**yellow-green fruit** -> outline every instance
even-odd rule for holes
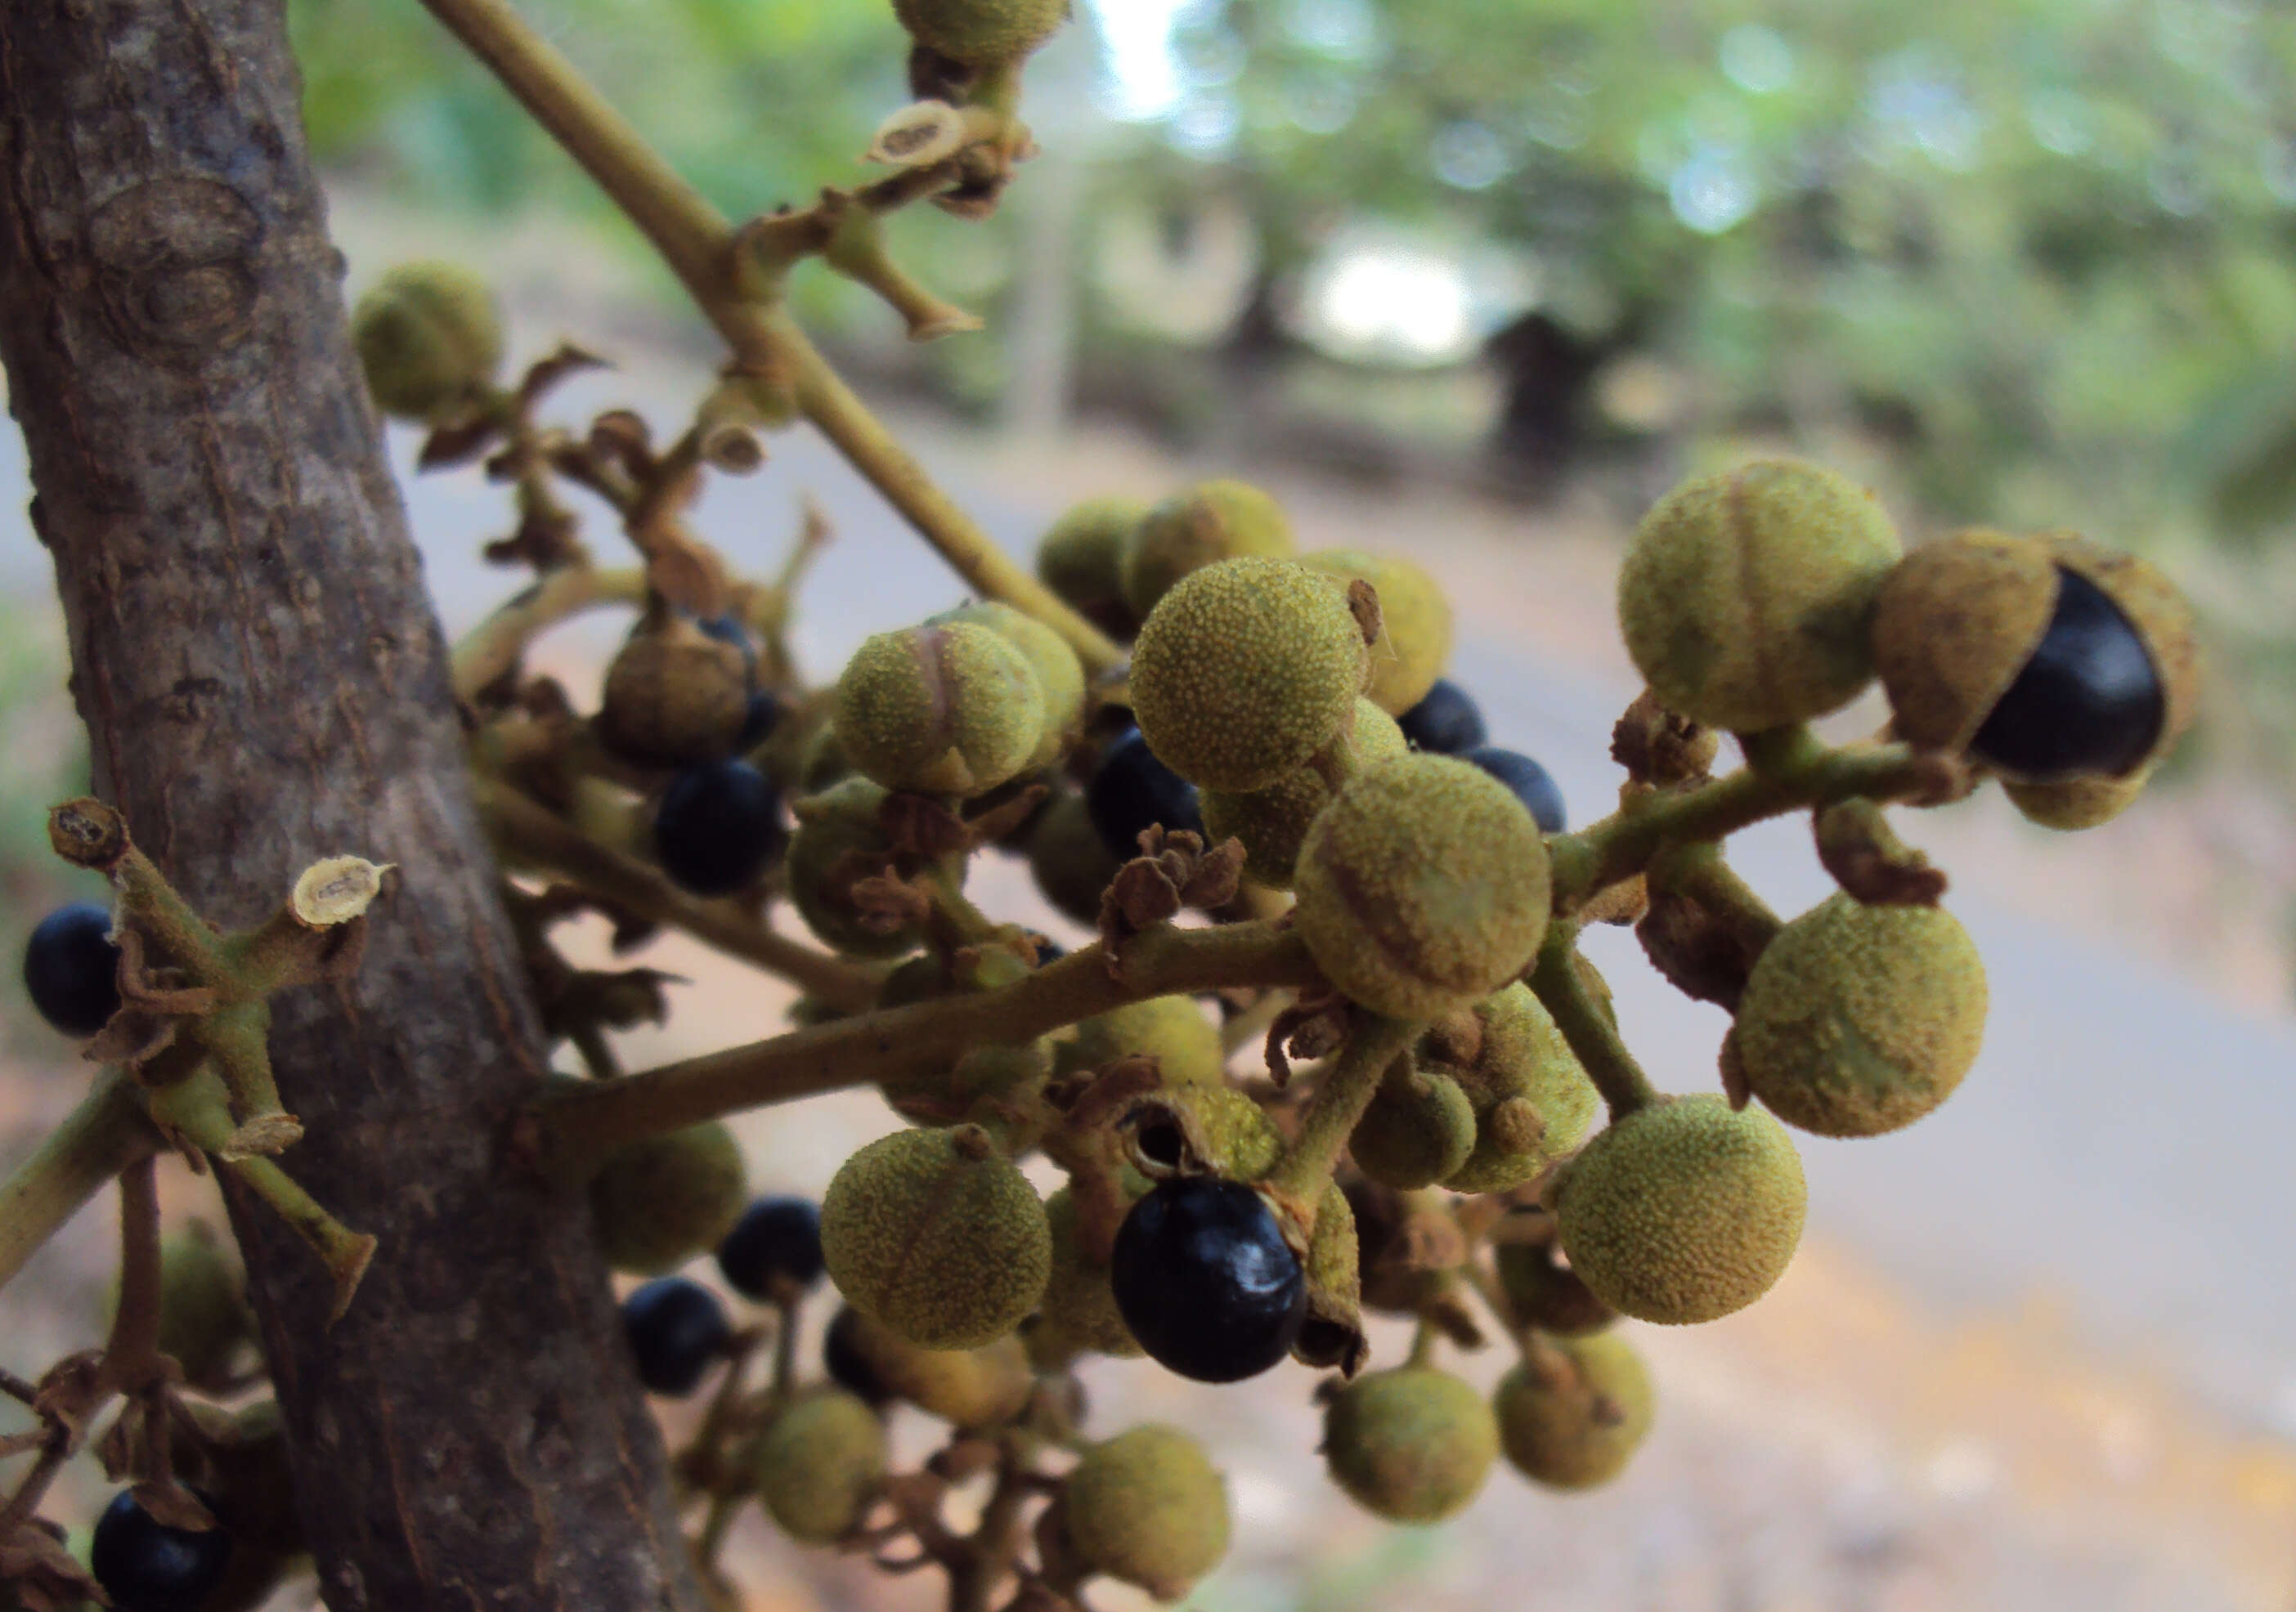
[[[1203,792],[1201,808],[1209,839],[1215,847],[1234,837],[1242,842],[1247,855],[1246,871],[1254,879],[1275,888],[1291,888],[1299,849],[1310,825],[1333,793],[1323,775],[1310,764],[1296,769],[1266,789],[1245,793]],[[1357,769],[1408,753],[1409,746],[1393,718],[1368,700],[1357,700],[1351,730],[1343,741]]]
[[[2003,790],[2023,817],[2040,826],[2062,831],[2075,831],[2100,826],[2114,819],[2139,797],[2152,775],[2149,766],[2124,778],[2080,778],[2060,782],[2030,784],[2005,781]]]
[[[1303,1266],[1308,1289],[1308,1314],[1292,1350],[1294,1358],[1315,1368],[1338,1368],[1349,1372],[1358,1370],[1369,1353],[1362,1325],[1363,1295],[1361,1243],[1351,1205],[1336,1179],[1326,1182],[1318,1202]]]
[[[1007,1336],[975,1349],[940,1350],[921,1347],[856,1309],[843,1324],[842,1339],[866,1364],[873,1379],[887,1393],[962,1428],[988,1428],[1010,1420],[1026,1406],[1033,1387],[1033,1375],[1020,1339]]]
[[[1288,520],[1275,499],[1249,483],[1216,479],[1197,486],[1153,507],[1133,528],[1121,558],[1121,587],[1128,606],[1144,622],[1171,588],[1184,577],[1206,567],[1242,556],[1289,560],[1296,551]]]
[[[1641,1359],[1625,1340],[1611,1333],[1553,1341],[1569,1370],[1546,1371],[1519,1365],[1502,1379],[1494,1398],[1502,1445],[1511,1464],[1536,1483],[1567,1490],[1581,1490],[1604,1485],[1621,1471],[1648,1432],[1652,1414],[1652,1384]]]
[[[1070,15],[1070,0],[893,0],[893,7],[905,29],[920,44],[958,62],[975,67],[996,67],[1020,61],[1045,43]]]
[[[504,332],[496,299],[481,277],[452,264],[418,261],[394,267],[359,299],[351,317],[351,335],[372,397],[386,414],[428,422],[468,399],[495,374],[503,356]]]
[[[1561,1246],[1582,1281],[1596,1297],[1626,1316],[1664,1324],[1689,1324],[1718,1319],[1753,1302],[1772,1286],[1792,1260],[1804,1222],[1808,1192],[1800,1160],[1783,1125],[1759,1107],[1735,1112],[1718,1095],[1666,1098],[1628,1115],[1595,1136],[1563,1174],[1557,1209]]]
[[[1128,540],[1148,509],[1143,502],[1110,496],[1072,506],[1044,536],[1037,551],[1037,577],[1062,600],[1083,613],[1109,626],[1128,621],[1126,636],[1138,623],[1123,601],[1122,556]]]
[[[1781,1119],[1806,1130],[1833,1137],[1871,1136],[1898,1129],[1925,1116],[1953,1092],[1978,1055],[1985,1023],[1988,996],[1982,959],[1962,925],[1943,909],[1916,905],[1867,905],[1840,892],[1787,925],[1760,953],[1740,1003],[1729,1040],[1750,1089]]]
[[[1387,1077],[1349,1137],[1349,1151],[1358,1168],[1370,1179],[1398,1191],[1418,1191],[1443,1181],[1464,1166],[1475,1145],[1476,1124],[1474,1110],[1456,1080],[1438,1070],[1423,1069]]]
[[[1231,1180],[1255,1181],[1271,1168],[1283,1150],[1283,1136],[1259,1103],[1245,1094],[1222,1084],[1170,1086],[1141,1101],[1126,1117],[1132,1160],[1148,1174],[1201,1170]]]
[[[1680,486],[1649,511],[1632,541],[1620,574],[1619,609],[1624,639],[1636,667],[1665,708],[1710,726],[1749,732],[1811,719],[1849,703],[1874,675],[1868,634],[1876,598],[1902,552],[1894,528],[1874,495],[1830,471],[1792,461],[1761,461]]]
[[[1060,759],[1082,724],[1086,696],[1085,674],[1074,651],[1054,628],[1011,605],[993,601],[971,603],[931,618],[927,626],[966,621],[995,631],[1021,652],[1037,675],[1046,713],[1042,737],[1028,765],[1029,769],[1046,768]]]
[[[1074,1038],[1057,1048],[1056,1069],[1062,1073],[1102,1069],[1123,1058],[1146,1056],[1156,1058],[1165,1086],[1217,1086],[1223,1084],[1226,1058],[1219,1031],[1191,997],[1176,994],[1152,998],[1117,1008],[1078,1023]]]
[[[838,683],[834,717],[839,742],[855,768],[888,789],[969,798],[1004,782],[1029,765],[1043,737],[1046,712],[1042,687],[1025,657],[1004,637],[987,627],[965,621],[878,634],[865,641],[846,667]]]
[[[1083,795],[1066,792],[1056,797],[1040,815],[1026,845],[1031,873],[1039,890],[1055,909],[1076,922],[1089,926],[1097,925],[1102,896],[1122,863],[1109,852],[1092,820]]]
[[[1450,604],[1433,577],[1416,563],[1400,556],[1349,550],[1332,550],[1304,555],[1301,562],[1344,585],[1358,579],[1370,584],[1376,593],[1382,618],[1382,635],[1371,647],[1368,698],[1389,715],[1398,716],[1418,705],[1447,667],[1453,644],[1453,617]]]
[[[881,1488],[890,1468],[884,1423],[864,1400],[840,1388],[821,1388],[803,1395],[775,1416],[757,1444],[751,1477],[766,1510],[784,1533],[802,1543],[832,1544],[853,1528]]]
[[[611,1267],[634,1274],[658,1276],[721,1243],[747,1204],[746,1170],[732,1131],[715,1120],[626,1145],[611,1155],[590,1185],[589,1199],[602,1252]]]
[[[1266,789],[1306,763],[1341,732],[1361,690],[1366,652],[1361,630],[1343,598],[1314,574],[1291,561],[1238,558],[1194,572],[1177,584],[1144,624],[1134,651],[1129,683],[1135,715],[1149,749],[1170,769],[1204,789],[1237,792]]]
[[[1476,1115],[1477,1133],[1472,1152],[1443,1182],[1455,1192],[1482,1193],[1508,1191],[1530,1180],[1550,1163],[1571,1151],[1586,1135],[1599,1105],[1599,1096],[1546,1009],[1519,980],[1474,1005],[1480,1042],[1472,1062],[1453,1071]]]
[[[1072,1189],[1063,1186],[1046,1199],[1046,1213],[1052,1238],[1052,1271],[1039,1312],[1040,1322],[1072,1348],[1120,1357],[1137,1356],[1144,1352],[1124,1322],[1113,1297],[1108,1268],[1086,1259],[1078,1244],[1076,1207]]]
[[[1161,1600],[1177,1600],[1225,1557],[1231,1534],[1226,1485],[1198,1443],[1177,1428],[1149,1423],[1090,1447],[1065,1481],[1059,1506],[1062,1537],[1081,1567],[1146,1590]]]
[[[847,956],[863,959],[898,957],[921,944],[922,920],[889,929],[872,928],[854,894],[857,882],[888,873],[894,858],[882,825],[882,808],[889,791],[866,778],[848,778],[821,795],[802,799],[793,809],[799,823],[786,853],[786,879],[791,900],[810,929],[827,945]]]
[[[1343,994],[1375,1012],[1401,1019],[1431,1020],[1470,1006],[1514,978],[1531,960],[1546,930],[1550,902],[1547,854],[1538,824],[1513,793],[1480,768],[1446,756],[1414,754],[1377,765],[1351,781],[1313,822],[1295,868],[1297,927],[1317,967]]]
[[[829,1274],[851,1305],[914,1343],[935,1349],[978,1348],[1009,1332],[1037,1306],[1049,1275],[1051,1248],[1044,1207],[1028,1181],[978,1125],[911,1131],[880,1139],[852,1156],[834,1175],[822,1202],[822,1241]]]
[[[749,699],[748,667],[738,647],[707,634],[689,620],[676,618],[635,632],[608,667],[596,726],[599,739],[618,754],[642,763],[675,766],[730,755],[746,718]]]
[[[178,1361],[187,1382],[196,1387],[214,1385],[227,1379],[241,1345],[254,1337],[253,1319],[243,1295],[243,1281],[236,1260],[210,1227],[195,1222],[160,1238],[160,1321],[159,1351]],[[119,1295],[115,1286],[110,1307],[116,1313]]]
[[[1431,1523],[1446,1519],[1465,1508],[1480,1490],[1499,1449],[1499,1429],[1491,1406],[1472,1386],[1450,1373],[1427,1367],[1410,1365],[1364,1375],[1333,1393],[1325,1409],[1323,1453],[1333,1479],[1350,1497],[1378,1516],[1398,1522]]]

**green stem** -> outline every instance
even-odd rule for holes
[[[1575,948],[1576,926],[1562,920],[1551,925],[1528,984],[1551,1016],[1608,1107],[1613,1123],[1657,1101],[1659,1094],[1580,978]]]
[[[624,1077],[544,1094],[537,1101],[543,1167],[555,1174],[582,1179],[616,1146],[743,1109],[861,1084],[892,1083],[933,1074],[968,1048],[990,1043],[1015,1044],[1131,1002],[1234,985],[1304,986],[1316,978],[1313,964],[1297,935],[1260,922],[1203,929],[1160,928],[1129,938],[1122,950],[1121,980],[1111,976],[1103,946],[1091,945],[1006,986],[866,1013]]]
[[[1710,912],[1732,921],[1742,932],[1764,944],[1784,927],[1784,921],[1725,859],[1718,843],[1701,841],[1665,847],[1653,856],[1648,871],[1652,889],[1667,889],[1693,899]]]
[[[1410,1022],[1375,1016],[1359,1010],[1347,1044],[1311,1098],[1294,1139],[1265,1182],[1271,1195],[1302,1207],[1308,1221],[1352,1133],[1370,1105],[1391,1063],[1410,1045],[1422,1027]]]
[[[122,1067],[103,1068],[83,1101],[0,1185],[0,1286],[15,1276],[28,1258],[106,1184],[137,1161],[152,1157],[164,1144],[146,1116],[135,1084]]]
[[[158,1360],[160,1329],[161,1265],[160,1248],[160,1212],[155,1177],[155,1159],[148,1156],[129,1166],[119,1177],[121,1224],[120,1297],[103,1352],[103,1377],[114,1388],[133,1391],[148,1381]]]

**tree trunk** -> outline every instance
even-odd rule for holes
[[[701,1608],[668,1497],[661,1446],[626,1363],[614,1305],[580,1206],[501,1169],[504,1121],[543,1068],[543,1046],[468,798],[443,647],[348,340],[335,254],[306,154],[280,0],[8,0],[0,6],[0,353],[31,456],[34,528],[53,552],[99,793],[123,807],[140,842],[203,912],[231,927],[257,921],[316,856],[349,851],[400,865],[357,980],[279,998],[273,1049],[283,1096],[309,1134],[281,1161],[346,1223],[381,1238],[380,1252],[347,1316],[328,1329],[329,1282],[312,1256],[259,1204],[231,1195],[293,1449],[306,1528],[336,1611],[546,1608],[573,1612]]]

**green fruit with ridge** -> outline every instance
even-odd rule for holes
[[[792,806],[798,822],[785,857],[785,878],[791,902],[816,937],[845,956],[864,960],[902,956],[922,943],[923,920],[885,926],[882,919],[865,912],[854,893],[859,880],[888,874],[895,859],[882,814],[890,791],[868,778],[852,777],[840,781],[820,795],[806,798]]]
[[[1120,558],[1120,585],[1126,603],[1136,618],[1144,621],[1172,587],[1185,577],[1210,566],[1244,556],[1289,561],[1296,551],[1289,522],[1276,502],[1259,488],[1234,479],[1201,483],[1152,507],[1134,524]]]
[[[1311,824],[1333,796],[1331,785],[1312,763],[1295,769],[1265,789],[1244,793],[1205,792],[1201,800],[1208,839],[1215,847],[1234,837],[1245,846],[1246,873],[1274,889],[1292,888],[1299,849]],[[1409,746],[1393,718],[1367,699],[1357,700],[1349,731],[1333,743],[1344,745],[1356,771],[1408,753]]]
[[[390,269],[359,300],[351,315],[351,338],[373,402],[387,414],[421,422],[433,422],[474,397],[491,381],[502,361],[504,340],[498,304],[484,279],[457,265],[415,261]]]
[[[1126,1004],[1079,1022],[1073,1038],[1057,1046],[1054,1068],[1061,1074],[1102,1069],[1127,1057],[1154,1057],[1166,1085],[1218,1086],[1225,1081],[1226,1053],[1219,1031],[1189,995],[1169,994]]]
[[[1399,716],[1417,706],[1447,667],[1453,644],[1452,608],[1436,581],[1423,567],[1402,556],[1352,550],[1330,550],[1302,556],[1302,563],[1333,578],[1341,586],[1360,579],[1373,586],[1381,610],[1382,633],[1370,650],[1370,680],[1365,697],[1391,716]]]
[[[1022,772],[1041,746],[1046,722],[1045,694],[1029,661],[1004,636],[968,620],[873,635],[855,652],[838,680],[833,719],[839,744],[854,768],[887,789],[964,798],[985,793]]]
[[[1475,1147],[1476,1122],[1473,1109],[1456,1081],[1439,1070],[1406,1068],[1399,1074],[1390,1070],[1349,1137],[1349,1150],[1358,1168],[1371,1180],[1398,1191],[1419,1191],[1444,1181],[1464,1165]]]
[[[963,621],[988,627],[1006,640],[1026,659],[1037,680],[1045,710],[1042,735],[1024,770],[1049,768],[1061,758],[1082,725],[1086,693],[1084,670],[1072,647],[1050,626],[1005,602],[989,601],[973,602],[928,619],[928,626]]]

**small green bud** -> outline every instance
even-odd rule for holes
[[[1165,1085],[1218,1086],[1224,1083],[1226,1055],[1219,1032],[1191,996],[1174,994],[1127,1004],[1079,1022],[1073,1039],[1059,1045],[1055,1056],[1055,1071],[1062,1074],[1102,1069],[1124,1058],[1146,1056],[1157,1059]]]
[[[1666,1098],[1625,1117],[1595,1136],[1563,1174],[1557,1208],[1561,1244],[1574,1270],[1595,1296],[1625,1315],[1663,1324],[1688,1324],[1718,1319],[1755,1301],[1773,1285],[1791,1261],[1806,1216],[1807,1188],[1798,1157],[1783,1126],[1760,1108],[1734,1112],[1721,1097]]]
[[[1021,61],[1044,44],[1070,16],[1070,0],[893,0],[893,8],[902,25],[917,43],[959,63],[978,68],[996,68]]]
[[[1037,887],[1054,908],[1078,924],[1097,925],[1102,896],[1122,864],[1108,850],[1091,818],[1083,795],[1064,792],[1055,797],[1038,818],[1026,842],[1029,865]]]
[[[1046,1213],[1052,1238],[1052,1272],[1041,1305],[1038,1322],[1068,1347],[1118,1357],[1134,1357],[1144,1354],[1116,1305],[1107,1266],[1087,1259],[1078,1242],[1076,1207],[1072,1189],[1063,1186],[1046,1199]]]
[[[756,1446],[752,1472],[757,1492],[767,1513],[787,1535],[804,1544],[834,1543],[855,1527],[883,1485],[890,1464],[883,1422],[865,1401],[842,1389],[824,1387],[802,1395],[775,1417]]]
[[[1538,825],[1513,793],[1481,769],[1449,757],[1414,754],[1377,765],[1351,781],[1315,821],[1302,846],[1295,871],[1298,929],[1320,970],[1347,995],[1374,1011],[1398,1019],[1430,1020],[1470,1006],[1518,977],[1535,954],[1546,930],[1550,902],[1547,854]]]
[[[1634,1348],[1614,1334],[1554,1340],[1556,1360],[1546,1366],[1517,1366],[1503,1379],[1494,1397],[1499,1431],[1506,1458],[1527,1477],[1551,1487],[1573,1491],[1596,1487],[1619,1475],[1645,1436],[1652,1417],[1652,1389],[1647,1371]]]
[[[643,764],[674,766],[730,755],[746,717],[749,697],[748,670],[740,649],[704,633],[690,620],[676,617],[636,628],[608,667],[595,728],[601,741],[619,755]]]
[[[1084,670],[1072,647],[1049,626],[1009,604],[994,601],[971,603],[929,619],[927,626],[966,621],[995,631],[1022,655],[1037,675],[1046,710],[1042,737],[1025,770],[1042,770],[1059,761],[1082,726],[1086,695]]]
[[[1821,467],[1783,460],[1760,462],[1684,484],[1654,506],[1639,527],[1620,569],[1619,609],[1623,636],[1637,668],[1665,708],[1713,727],[1744,732],[1806,721],[1846,705],[1872,680],[1874,669],[1868,633],[1876,598],[1901,552],[1895,529],[1872,494]]]
[[[390,415],[422,422],[432,421],[467,400],[493,378],[503,356],[504,331],[493,293],[480,277],[455,265],[419,261],[393,267],[360,299],[351,316],[351,335],[371,393],[378,407]]]
[[[1135,525],[1121,557],[1121,585],[1125,600],[1136,619],[1144,621],[1162,598],[1182,578],[1206,567],[1242,556],[1289,560],[1296,552],[1289,523],[1275,499],[1253,486],[1231,479],[1202,483],[1153,507]]]
[[[1456,1192],[1478,1193],[1502,1191],[1524,1184],[1583,1140],[1600,1105],[1599,1095],[1546,1009],[1519,980],[1477,1003],[1472,1011],[1479,1035],[1473,1058],[1453,1071],[1475,1115],[1477,1128],[1473,1149],[1466,1161],[1442,1183]],[[1439,1058],[1444,1043],[1439,1035],[1423,1039],[1422,1057]]]
[[[1294,561],[1237,558],[1192,573],[1175,585],[1147,619],[1136,643],[1129,685],[1136,716],[1150,751],[1176,773],[1203,788],[1240,793],[1267,788],[1310,759],[1341,732],[1355,708],[1366,663],[1363,633],[1343,596]]]
[[[1297,768],[1267,788],[1247,793],[1204,792],[1201,804],[1209,839],[1216,846],[1233,837],[1242,841],[1247,855],[1246,871],[1258,881],[1275,888],[1290,888],[1300,847],[1314,820],[1332,798],[1331,787],[1312,764]],[[1357,770],[1408,753],[1409,746],[1393,718],[1367,699],[1357,699],[1349,731],[1333,743],[1345,745]]]
[[[1090,1447],[1066,1479],[1057,1508],[1060,1534],[1067,1548],[1084,1568],[1138,1586],[1161,1600],[1177,1600],[1226,1556],[1231,1534],[1226,1485],[1199,1444],[1176,1428],[1150,1423]]]
[[[1302,563],[1344,585],[1357,579],[1370,584],[1375,592],[1381,610],[1382,632],[1370,650],[1371,675],[1365,696],[1389,716],[1401,716],[1421,701],[1448,666],[1453,642],[1453,618],[1450,604],[1433,577],[1423,567],[1402,556],[1333,549],[1302,556]]]
[[[968,798],[986,792],[1021,773],[1038,749],[1046,720],[1043,690],[1027,659],[1003,635],[969,621],[882,634],[866,640],[845,667],[837,686],[834,719],[840,743],[857,769],[889,790]]]
[[[863,1361],[882,1390],[963,1429],[996,1427],[1017,1416],[1029,1401],[1035,1379],[1019,1338],[1006,1336],[976,1349],[937,1350],[919,1346],[857,1310],[852,1310],[840,1323],[843,1342]]]
[[[1036,560],[1037,577],[1057,596],[1076,610],[1128,639],[1136,630],[1138,620],[1123,601],[1122,555],[1148,506],[1136,500],[1111,496],[1079,503],[1065,512],[1040,541]]]
[[[1401,1073],[1390,1071],[1349,1138],[1349,1152],[1365,1176],[1381,1184],[1400,1191],[1418,1191],[1445,1181],[1465,1164],[1476,1143],[1475,1112],[1456,1081],[1440,1071],[1399,1066]]]
[[[1943,909],[1916,905],[1866,905],[1839,892],[1789,924],[1764,949],[1748,981],[1728,1041],[1749,1087],[1779,1118],[1805,1130],[1836,1137],[1876,1135],[1901,1128],[1930,1112],[1955,1090],[1978,1055],[1988,1004],[1983,961],[1962,925]]]
[[[914,1343],[935,1349],[976,1348],[1005,1335],[1037,1305],[1049,1275],[1051,1246],[1044,1207],[1029,1182],[978,1125],[912,1131],[884,1137],[851,1156],[832,1178],[822,1207],[822,1240],[829,1274],[851,1305]]]
[[[786,877],[790,899],[809,929],[826,944],[848,957],[869,959],[898,957],[915,948],[922,940],[922,921],[886,929],[872,927],[853,892],[857,881],[886,874],[894,860],[882,824],[881,811],[889,791],[870,779],[848,778],[823,794],[802,800],[793,808],[799,822],[786,854]]]
[[[1491,1406],[1473,1387],[1456,1376],[1430,1367],[1409,1365],[1365,1375],[1332,1393],[1325,1408],[1323,1452],[1334,1482],[1358,1503],[1382,1518],[1396,1522],[1431,1523],[1443,1520],[1464,1510],[1481,1489],[1499,1450],[1499,1429]]]
[[[612,1268],[634,1274],[660,1276],[717,1246],[732,1228],[748,1202],[746,1169],[734,1133],[721,1122],[714,1120],[625,1145],[611,1155],[590,1184],[589,1198],[602,1254]]]

